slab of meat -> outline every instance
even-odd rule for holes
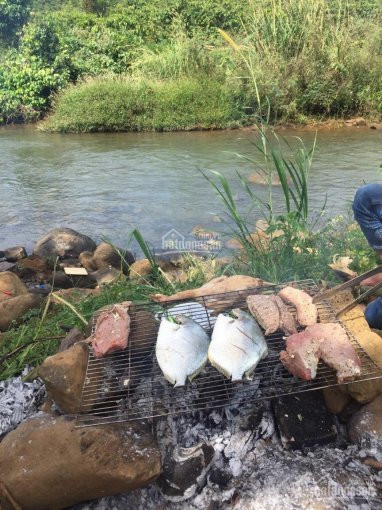
[[[318,316],[318,312],[316,307],[314,303],[312,303],[312,297],[303,291],[290,286],[287,286],[281,290],[278,294],[285,302],[290,303],[295,306],[297,313],[297,320],[301,326],[309,326],[315,324],[317,321]]]
[[[265,331],[265,335],[269,335],[277,331],[280,326],[280,313],[276,302],[270,298],[272,296],[264,295],[249,295],[246,300],[248,308],[251,313],[260,325]]]
[[[280,359],[283,364],[290,373],[304,380],[310,380],[316,377],[317,368],[319,360],[318,349],[319,351],[319,345],[309,332],[303,331],[289,336],[286,341],[287,343],[286,350],[280,352]]]
[[[124,349],[127,347],[130,330],[130,318],[125,308],[121,305],[117,304],[101,313],[96,322],[95,332],[90,338],[90,342],[92,346],[95,357],[102,357],[112,352]]]
[[[361,374],[361,362],[345,331],[341,325],[337,323],[319,323],[307,328],[307,330],[319,343],[319,356],[325,363],[336,371],[338,382],[343,382],[348,380],[352,380],[357,376]]]
[[[289,372],[305,380],[315,379],[319,358],[336,371],[338,383],[352,380],[357,376],[361,374],[361,364],[357,354],[350,341],[345,331],[339,323],[321,323],[307,327],[305,331],[289,336],[286,341],[286,350],[280,353],[280,359]]]
[[[297,333],[297,329],[296,322],[293,316],[289,311],[285,304],[279,296],[272,296],[272,298],[277,305],[279,310],[280,316],[280,329],[284,331],[285,333],[289,335]]]
[[[247,304],[251,313],[259,323],[265,329],[265,335],[270,335],[278,330],[282,330],[287,334],[291,334],[297,332],[296,325],[294,319],[283,302],[278,296],[271,295],[252,295],[247,297]]]

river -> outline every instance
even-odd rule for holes
[[[195,224],[221,231],[225,228],[216,216],[223,211],[221,203],[198,169],[220,171],[229,179],[240,207],[244,212],[248,205],[247,198],[236,174],[236,170],[246,177],[254,172],[253,164],[237,157],[236,153],[257,158],[252,142],[254,134],[248,130],[204,132],[90,134],[82,135],[66,135],[42,133],[32,127],[0,128],[1,165],[0,170],[0,248],[21,244],[31,249],[35,241],[53,227],[66,226],[87,234],[98,240],[104,235],[118,245],[126,248],[132,228],[138,227],[145,238],[155,246],[160,247],[162,237],[173,228],[187,238]],[[310,203],[313,214],[320,211],[327,195],[325,218],[348,212],[355,191],[362,183],[380,180],[379,166],[382,162],[382,131],[365,128],[346,128],[318,132],[316,149],[310,179]],[[284,130],[280,133],[290,139],[299,135],[309,146],[313,141],[315,133],[308,131]],[[265,187],[252,185],[253,189],[264,197]],[[277,207],[281,202],[277,197],[281,189],[275,188]]]

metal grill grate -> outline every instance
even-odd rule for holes
[[[269,353],[267,357],[259,363],[253,375],[253,380],[233,383],[228,380],[209,364],[192,382],[183,387],[173,388],[164,378],[155,358],[155,346],[159,324],[158,317],[167,309],[177,306],[177,313],[192,316],[210,333],[218,313],[236,307],[246,308],[246,297],[252,293],[270,294],[277,293],[285,284],[221,294],[212,295],[190,302],[189,300],[167,303],[147,303],[134,305],[130,310],[131,328],[127,349],[98,359],[90,352],[80,406],[77,416],[77,426],[87,426],[98,424],[144,419],[171,414],[177,414],[232,405],[243,399],[247,402],[314,390],[337,385],[336,375],[332,369],[320,362],[316,378],[311,381],[303,381],[293,376],[284,368],[279,359],[279,352],[286,346],[281,332],[266,337]],[[368,380],[382,377],[382,371],[377,367],[348,331],[349,337],[359,356],[362,364],[362,375],[356,380]],[[320,322],[337,322],[334,311],[328,301],[318,304]],[[294,286],[313,295],[318,292],[318,288],[312,280],[293,282]]]

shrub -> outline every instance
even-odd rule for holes
[[[236,105],[234,96],[221,84],[210,79],[197,80],[190,78],[184,78],[177,80],[160,81],[136,80],[125,78],[104,77],[89,80],[77,86],[71,86],[56,98],[53,115],[43,124],[42,129],[65,132],[114,131],[131,131],[152,130],[165,131],[177,129],[208,129],[222,127],[240,119],[241,113]]]
[[[15,42],[15,40],[20,30],[26,22],[29,16],[31,0],[0,0],[0,38],[11,43]]]

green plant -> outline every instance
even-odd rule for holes
[[[17,38],[20,30],[26,22],[30,14],[31,0],[0,0],[0,38],[7,42],[14,43]]]

